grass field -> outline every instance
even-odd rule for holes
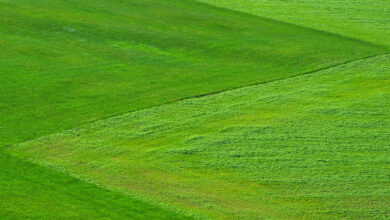
[[[0,0],[0,171],[0,219],[296,219],[386,219],[390,217],[390,73],[390,6],[387,0],[348,1],[334,0],[315,1],[311,0],[286,1],[282,0],[146,0],[142,1],[128,0],[42,0],[38,1],[16,0]]]
[[[97,3],[89,0],[77,1],[8,1],[0,0],[0,21],[1,25],[0,58],[2,76],[0,80],[0,110],[0,145],[8,145],[72,127],[94,120],[126,112],[161,104],[178,99],[291,76],[331,65],[380,53],[385,53],[387,49],[364,42],[305,28],[218,8],[187,0],[148,0],[143,2],[102,0]]]
[[[79,128],[41,138],[13,147],[10,151],[39,163],[43,163],[60,170],[65,170],[83,179],[133,193],[140,193],[165,203],[224,219],[231,218],[324,218],[360,217],[375,218],[390,218],[390,178],[389,174],[390,106],[390,55],[355,62],[308,75],[236,90],[198,99],[194,99],[136,112],[90,124]]]
[[[343,35],[383,45],[390,46],[390,1],[386,0],[323,0],[319,1],[313,0],[200,0],[198,1],[214,5],[244,12],[260,16],[274,19],[326,31]]]
[[[105,219],[185,219],[189,219],[190,217],[178,214],[172,211],[167,211],[154,205],[134,199],[117,192],[113,192],[79,180],[66,175],[41,166],[12,157],[3,153],[0,156],[0,165],[2,172],[0,172],[0,219],[7,219]]]

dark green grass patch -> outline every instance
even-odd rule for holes
[[[170,219],[190,219],[190,217],[186,217],[150,204],[134,199],[117,192],[113,192],[79,180],[53,170],[28,162],[21,160],[0,152],[0,218],[3,219]]]
[[[171,205],[223,219],[252,219],[271,218],[306,219],[375,218],[384,219],[390,216],[390,57],[386,55],[354,62],[312,74],[232,91],[197,99],[193,99],[136,112],[96,122],[76,129],[44,137],[9,148],[9,152],[27,159],[44,163],[94,182],[129,192],[143,195]]]
[[[286,77],[354,59],[385,52],[383,48],[364,42],[248,15],[187,0],[156,0],[134,1],[105,0],[97,1],[86,0],[50,1],[0,0],[0,147],[117,114],[157,105],[178,99]]]

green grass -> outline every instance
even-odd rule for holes
[[[50,0],[33,1],[21,0],[0,0],[0,146],[5,146],[74,127],[85,123],[123,113],[158,105],[179,99],[287,77],[355,59],[386,52],[385,48],[361,41],[327,33],[241,13],[188,0],[151,0],[139,1],[101,0],[97,1],[87,0]]]
[[[319,1],[315,0],[199,0],[199,1],[239,11],[245,12],[263,17],[267,17],[275,19],[335,33],[383,45],[390,46],[390,1],[386,0],[323,0]]]
[[[365,60],[361,59],[389,52],[390,32],[388,17],[390,6],[386,0],[344,1],[220,0],[101,0],[97,1],[87,0],[0,0],[0,219],[187,219],[191,216],[227,219],[289,218],[294,219],[351,218],[390,218],[389,133],[390,56],[378,56]],[[167,104],[183,99],[273,81],[274,82],[190,100]],[[296,76],[311,72],[315,75]],[[351,60],[360,60],[341,66]]]
[[[341,219],[373,218],[384,219],[390,217],[390,155],[390,55],[384,55],[339,66],[308,75],[300,76],[256,86],[247,87],[219,94],[165,105],[95,122],[84,126],[23,143],[6,149],[14,155],[34,161],[108,187],[131,193],[136,193],[163,203],[212,217],[223,219],[283,218],[294,219]]]
[[[0,208],[0,218],[3,219],[168,219],[190,219],[190,217],[179,215],[171,211],[165,210],[157,206],[128,197],[119,192],[115,192],[100,188],[94,185],[86,183],[80,180],[38,165],[18,159],[0,152]]]

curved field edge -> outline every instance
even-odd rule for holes
[[[80,178],[140,195],[174,206],[217,218],[227,219],[280,218],[310,219],[317,218],[390,218],[390,180],[389,171],[390,121],[390,55],[384,55],[354,62],[318,72],[311,75],[300,76],[257,86],[248,87],[209,96],[166,105],[95,122],[91,124],[10,147],[6,150],[14,155],[66,171]]]
[[[132,198],[121,193],[101,188],[94,185],[69,176],[66,174],[23,160],[17,158],[4,153],[0,152],[0,195],[0,218],[5,219],[112,219],[192,219],[191,217],[168,210],[166,210],[156,205],[136,199]]]
[[[295,24],[342,35],[382,45],[390,46],[390,2],[381,0],[373,0],[361,1],[357,0],[345,1],[339,1],[327,0],[323,1],[307,0],[296,0],[292,1],[276,0],[198,0],[198,1],[221,7],[243,12],[263,17],[266,17]]]
[[[8,145],[78,126],[82,124],[108,117],[121,113],[147,108],[175,100],[230,89],[251,83],[260,83],[302,73],[375,54],[384,53],[388,49],[364,42],[284,23],[187,0],[108,1],[104,0],[98,2],[89,0],[77,1],[28,1],[24,0],[12,1],[0,0],[0,85],[0,146]]]

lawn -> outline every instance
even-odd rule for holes
[[[386,0],[323,0],[319,1],[315,0],[198,0],[198,1],[214,5],[248,13],[262,17],[266,17],[295,24],[355,38],[382,45],[390,46],[390,1]]]
[[[16,145],[7,150],[15,155],[56,169],[64,170],[80,178],[115,189],[144,196],[183,209],[222,219],[285,218],[301,219],[376,218],[384,219],[390,217],[390,178],[389,174],[390,106],[390,56],[386,55],[350,63],[311,74],[231,91],[196,99],[192,99],[126,114]]]
[[[0,0],[0,135],[0,146],[4,146],[66,129],[96,120],[185,98],[278,79],[303,73],[344,62],[386,52],[385,48],[365,42],[344,37],[216,7],[188,0],[160,0],[132,1],[104,0],[32,1],[20,0],[14,1]]]
[[[318,1],[308,0],[198,0],[49,0],[0,0],[0,219],[289,219],[390,218],[390,178],[389,174],[390,120],[390,3],[384,0],[351,1],[331,0]]]
[[[165,219],[169,220],[174,219],[192,219],[188,216],[180,215],[173,211],[168,211],[155,205],[132,198],[121,193],[107,190],[84,182],[80,180],[33,163],[21,160],[3,153],[0,156],[0,189],[0,218],[3,219]]]

